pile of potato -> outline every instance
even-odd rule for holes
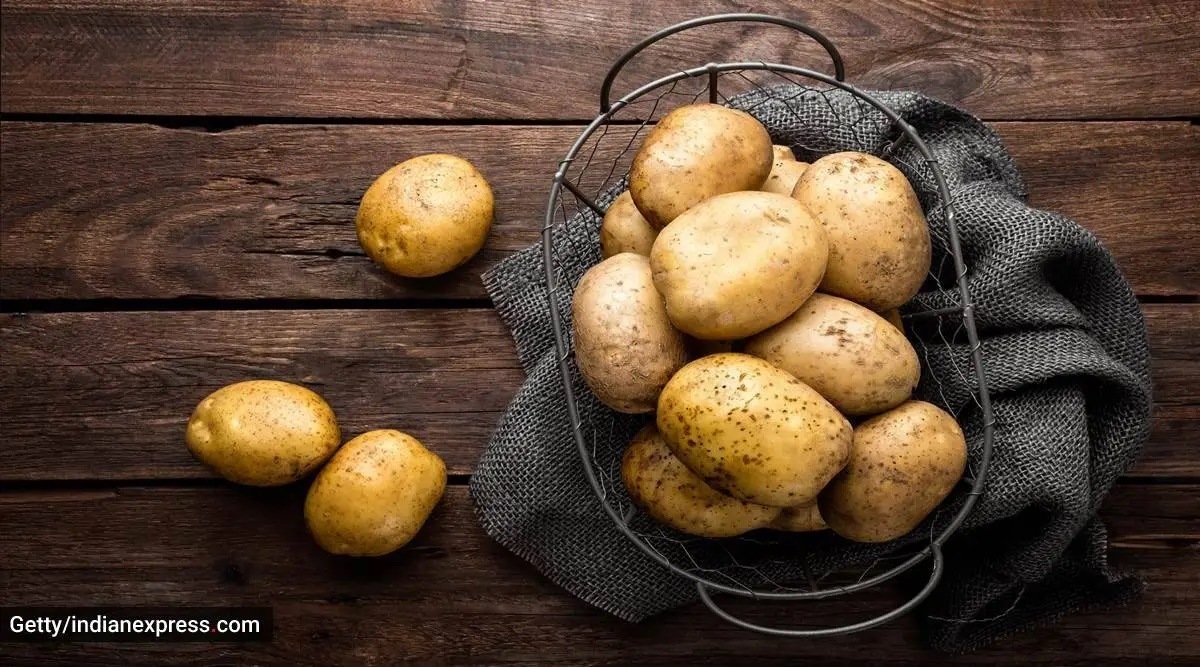
[[[762,528],[790,531],[831,530],[854,541],[883,542],[911,532],[949,493],[964,473],[966,443],[956,419],[934,405],[909,399],[920,378],[920,363],[895,310],[916,295],[930,268],[931,246],[927,223],[911,185],[897,168],[871,155],[850,152],[827,155],[810,164],[797,161],[789,147],[774,146],[766,129],[749,114],[713,104],[692,104],[668,113],[645,138],[631,165],[627,188],[608,209],[599,232],[603,260],[584,274],[573,297],[573,330],[576,361],[583,377],[599,401],[622,413],[655,413],[655,418],[630,443],[622,461],[622,477],[632,499],[657,521],[694,536],[727,537]]]

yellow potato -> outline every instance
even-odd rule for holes
[[[690,209],[659,234],[651,253],[654,284],[665,300],[667,312],[675,327],[694,337],[707,340],[732,340],[747,337],[778,323],[797,309],[814,291],[825,269],[827,245],[822,225],[795,200],[779,194],[751,191],[718,195]]]
[[[823,530],[829,527],[821,516],[816,501],[804,505],[787,508],[783,508],[779,515],[766,526],[771,529],[790,532],[810,532]]]
[[[446,468],[442,460],[413,437],[396,430],[375,430],[363,434],[347,442],[321,471],[308,492],[304,508],[305,519],[311,533],[319,545],[330,553],[355,556],[381,556],[404,546],[417,534],[443,495],[447,479]]]
[[[599,233],[602,256],[606,258],[625,252],[629,252],[645,256],[649,256],[654,241],[658,233],[645,219],[636,208],[628,191],[624,191],[609,207],[603,218]]]
[[[783,371],[756,357],[735,353],[709,355],[684,366],[666,385],[658,401],[657,426],[671,449],[684,464],[714,488],[744,501],[776,507],[791,507],[812,502],[823,487],[844,466],[849,454],[852,430],[848,421],[814,390]]]
[[[759,189],[765,192],[770,192],[790,196],[798,180],[808,168],[810,164],[793,160],[784,160],[776,159],[769,175],[765,182]]]
[[[867,154],[848,152],[825,156],[813,163],[798,180],[792,195],[822,222],[828,234],[829,252],[828,266],[820,287],[821,291],[847,298],[879,312],[903,305],[917,293],[929,271],[931,258],[930,236],[926,220],[916,195],[903,173],[885,161]]]
[[[786,320],[748,340],[744,352],[766,360],[811,386],[845,415],[867,415],[880,413],[908,399],[920,379],[920,364],[916,351],[901,331],[877,314],[846,299],[817,293]]]
[[[252,380],[229,385],[213,392],[197,405],[188,423],[185,437],[188,448],[197,458],[228,480],[254,486],[282,485],[302,478],[330,457],[340,444],[340,431],[332,409],[320,396],[305,387],[280,381]]]
[[[773,161],[786,160],[796,160],[793,150],[789,146],[781,145],[772,145],[773,153]]]
[[[622,478],[632,500],[657,521],[688,534],[704,537],[731,537],[765,526],[780,514],[780,509],[741,501],[714,490],[679,461],[668,447],[653,424],[649,424],[634,437],[622,459]]]
[[[713,104],[693,104],[676,108],[662,118],[646,136],[632,162],[629,178],[629,190],[638,209],[653,227],[661,229],[691,207],[715,195],[729,192],[758,189],[769,174],[773,160],[772,144],[766,129],[754,118],[745,112]]]
[[[834,532],[848,539],[863,542],[883,542],[898,538],[912,531],[950,492],[962,476],[965,467],[967,451],[963,432],[952,416],[932,404],[919,401],[909,401],[894,409],[865,421],[856,428],[849,463],[821,494],[819,501],[820,512]]]
[[[467,160],[447,154],[430,154],[412,158],[390,169],[376,179],[363,196],[355,221],[359,242],[369,257],[392,273],[406,277],[429,277],[445,273],[465,263],[482,248],[492,224],[494,209],[493,192],[484,177]]]
[[[623,253],[605,260],[590,269],[582,278],[575,292],[572,306],[575,356],[582,376],[598,399],[615,410],[625,413],[653,412],[659,394],[672,374],[687,362],[687,350],[684,336],[671,326],[661,297],[653,285],[649,261],[646,257],[631,253]]]
[[[734,351],[734,341],[706,340],[697,339],[689,336],[685,338],[688,351],[688,357],[689,361],[713,354],[729,352]]]

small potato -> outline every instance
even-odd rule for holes
[[[804,505],[787,508],[783,508],[781,513],[766,526],[771,529],[789,532],[811,532],[823,530],[829,528],[821,516],[816,501]]]
[[[827,245],[822,225],[794,199],[778,194],[750,191],[718,195],[692,208],[661,232],[650,253],[654,284],[663,297],[670,320],[681,331],[703,340],[734,340],[753,335],[785,319],[813,293],[826,267]]]
[[[606,258],[625,252],[649,256],[653,243],[658,233],[644,218],[633,203],[630,193],[626,190],[610,205],[605,214],[599,231],[602,256]]]
[[[483,247],[493,220],[494,200],[490,185],[471,163],[459,157],[443,154],[430,154],[412,158],[390,169],[376,179],[363,196],[355,221],[359,242],[369,257],[392,273],[409,278],[429,277],[445,273],[465,263]]]
[[[776,159],[769,176],[759,190],[790,196],[798,180],[808,168],[810,164],[793,160],[784,160]]]
[[[319,545],[330,553],[355,556],[381,556],[404,546],[417,534],[443,495],[448,477],[443,460],[412,437],[396,430],[375,430],[360,435],[344,445],[317,476],[307,495],[304,512],[309,530]]]
[[[286,484],[302,478],[330,457],[341,443],[339,428],[332,409],[319,395],[304,387],[280,381],[252,380],[229,385],[214,392],[200,402],[188,422],[185,439],[191,453],[229,481],[256,486],[272,486]]]
[[[733,352],[735,347],[735,341],[705,340],[698,339],[688,336],[686,340],[689,361],[713,354],[722,353]]]
[[[849,464],[820,495],[819,504],[821,514],[836,533],[848,539],[861,542],[885,542],[908,534],[947,496],[962,476],[965,467],[967,451],[963,432],[953,417],[934,405],[920,401],[909,401],[890,411],[865,421],[856,428]]]
[[[780,509],[741,501],[714,490],[679,461],[669,448],[652,423],[638,432],[622,458],[622,478],[633,501],[657,521],[682,532],[701,537],[731,537],[765,526],[780,514]]]
[[[663,117],[646,136],[632,162],[629,178],[629,190],[638,209],[653,227],[661,229],[691,207],[715,195],[742,190],[757,190],[771,171],[773,151],[770,137],[765,128],[753,117],[742,111],[707,103],[678,107]]]
[[[661,297],[653,285],[649,260],[640,254],[622,253],[605,260],[588,270],[576,289],[572,306],[575,355],[582,376],[598,399],[615,410],[625,413],[643,413],[653,411],[662,388],[673,374],[688,360],[685,337],[671,326]]]
[[[812,502],[823,487],[843,468],[849,454],[852,430],[848,421],[814,390],[787,373],[756,357],[735,353],[709,355],[688,364],[672,377],[659,398],[656,425],[671,449],[682,462],[713,488],[745,501],[775,507],[792,507]]]
[[[917,293],[930,269],[931,249],[929,230],[917,196],[902,172],[883,160],[863,153],[846,152],[827,155],[814,162],[798,180],[792,195],[822,222],[828,234],[829,262],[820,289],[824,292],[847,298],[878,312],[903,305]]]
[[[769,361],[812,387],[845,415],[865,415],[876,414],[896,406],[908,399],[920,379],[920,364],[916,351],[901,331],[874,312],[842,298],[816,293],[788,319],[748,340],[744,352]]]
[[[789,146],[781,145],[772,145],[773,155],[773,161],[786,160],[791,160],[795,162],[796,158],[793,151]]]

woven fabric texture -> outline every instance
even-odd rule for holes
[[[1148,435],[1151,404],[1147,335],[1137,300],[1109,253],[1089,231],[1060,215],[1028,207],[1020,174],[996,134],[970,114],[916,93],[871,92],[910,123],[933,152],[950,190],[978,326],[995,417],[994,455],[982,496],[964,526],[946,544],[946,572],[934,595],[916,611],[930,646],[947,652],[968,650],[1083,607],[1124,602],[1137,594],[1142,584],[1136,576],[1114,572],[1106,562],[1106,535],[1096,509],[1116,478],[1131,467]],[[575,595],[622,618],[635,621],[696,600],[695,587],[642,553],[615,527],[585,477],[567,412],[550,319],[551,306],[570,321],[570,289],[562,289],[549,300],[540,244],[512,255],[483,278],[500,315],[511,330],[528,377],[503,417],[470,482],[481,523],[492,537]],[[895,136],[891,124],[850,94],[783,86],[746,93],[729,102],[758,116],[778,143],[794,146],[801,160],[844,149],[880,154]],[[982,428],[975,381],[958,317],[913,319],[910,332],[924,365],[918,396],[943,406],[959,417],[971,445],[968,478],[977,470]],[[963,497],[959,492],[909,537],[884,546],[853,545],[829,534],[788,537],[761,547],[773,553],[754,568],[748,585],[793,580],[801,575],[867,567],[922,542],[950,518]],[[931,169],[909,142],[886,154],[912,181],[926,211],[934,241],[933,270],[921,294],[903,309],[907,313],[962,305],[947,244],[946,218]],[[617,415],[594,400],[572,365],[572,380],[586,434],[600,461],[615,461],[631,434],[648,418]],[[571,286],[599,258],[596,215],[584,211],[554,229],[554,257],[560,283]],[[734,540],[720,544],[676,536],[677,549],[666,556],[718,560],[733,547],[752,557],[758,541]],[[769,603],[768,616],[777,624],[807,619],[827,601]],[[914,590],[923,582],[920,566],[897,583]],[[603,205],[620,191],[620,183],[598,197]],[[605,491],[621,494],[619,480]]]

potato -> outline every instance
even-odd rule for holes
[[[828,234],[829,250],[828,266],[820,287],[821,291],[850,299],[876,311],[882,311],[902,305],[917,293],[929,271],[931,259],[930,235],[924,214],[915,193],[903,174],[889,163],[868,154],[847,152],[825,156],[813,163],[798,180],[792,195],[822,222]]]
[[[898,538],[912,531],[950,492],[963,474],[967,453],[963,432],[953,417],[934,405],[920,401],[909,401],[894,409],[865,421],[856,428],[849,464],[819,496],[820,513],[835,532],[845,538],[861,542],[882,542]]]
[[[773,155],[773,161],[786,160],[791,160],[795,162],[796,158],[793,151],[789,146],[783,145],[772,145]]]
[[[329,553],[356,556],[380,556],[396,550],[408,543],[419,531],[443,495],[447,480],[446,468],[443,460],[410,435],[394,430],[373,430],[348,441],[318,474],[306,497],[304,512],[307,525],[316,542]]]
[[[816,501],[796,507],[783,508],[779,515],[766,526],[771,529],[790,532],[811,532],[823,530],[829,528],[821,516]]]
[[[684,464],[714,488],[744,501],[776,507],[790,507],[813,502],[821,488],[844,466],[849,454],[852,430],[848,421],[814,390],[792,376],[758,358],[738,353],[709,355],[686,365],[668,382],[659,399],[656,425],[671,449]]]
[[[658,233],[644,218],[633,203],[630,193],[626,190],[611,204],[604,215],[600,229],[600,241],[602,256],[606,258],[625,252],[629,252],[645,256],[649,256],[654,241]]]
[[[798,180],[808,168],[810,164],[793,160],[784,160],[776,159],[768,177],[759,190],[766,192],[771,192],[790,196]]]
[[[599,400],[615,410],[625,413],[653,412],[659,394],[669,378],[688,360],[685,338],[671,326],[661,297],[653,285],[649,261],[646,257],[630,253],[622,253],[605,260],[588,270],[580,281],[574,295],[572,312],[576,362],[585,381]]]
[[[234,482],[257,486],[281,485],[301,479],[331,456],[341,443],[340,432],[333,410],[319,395],[304,387],[280,381],[254,380],[228,385],[212,393],[199,403],[187,424],[185,439],[191,453],[223,477]]]
[[[713,354],[735,351],[735,341],[708,340],[702,340],[687,336],[685,339],[688,352],[688,357],[689,361]]]
[[[465,263],[482,248],[493,221],[494,201],[492,190],[482,175],[467,160],[447,154],[430,154],[412,158],[390,169],[376,179],[363,196],[355,221],[359,243],[370,258],[394,274],[414,278],[441,275]]]
[[[900,311],[897,309],[891,309],[881,313],[882,317],[903,333],[905,330],[904,323]]]
[[[665,300],[667,312],[675,327],[694,337],[707,340],[732,340],[747,337],[778,323],[797,309],[814,291],[824,272],[828,250],[822,225],[795,200],[779,194],[750,191],[718,195],[690,209],[659,234],[651,253],[654,284]]]
[[[691,207],[715,195],[737,191],[759,189],[772,168],[773,152],[770,138],[765,128],[746,112],[706,103],[678,107],[663,117],[647,135],[634,157],[629,174],[629,190],[638,209],[653,227],[661,229]]]
[[[657,521],[682,532],[701,537],[731,537],[765,526],[780,514],[780,509],[741,501],[714,490],[685,466],[671,451],[653,424],[648,424],[634,437],[622,459],[622,478],[632,500]]]
[[[748,340],[744,348],[745,352],[770,362],[812,387],[845,415],[865,415],[876,414],[896,406],[909,398],[920,377],[920,364],[916,351],[900,330],[872,311],[842,298],[816,293],[789,318]]]

